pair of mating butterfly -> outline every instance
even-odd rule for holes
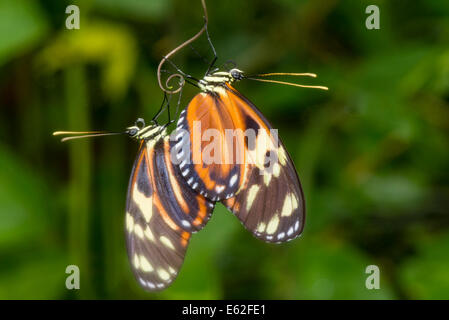
[[[278,243],[292,240],[300,235],[304,227],[305,211],[304,195],[293,162],[282,144],[271,132],[272,127],[258,109],[232,86],[232,82],[246,78],[241,70],[234,68],[229,71],[213,71],[195,83],[201,90],[181,113],[171,140],[166,127],[153,122],[147,127],[141,119],[125,131],[128,135],[140,141],[140,147],[131,175],[128,190],[126,209],[126,234],[128,255],[136,279],[145,290],[152,291],[162,290],[171,284],[180,270],[191,235],[203,228],[209,219],[217,201],[221,201],[255,237],[267,242]],[[223,138],[227,129],[242,133],[253,131],[252,139],[235,140],[218,139],[214,157],[224,161],[206,162],[205,154],[208,144],[204,140],[195,148],[196,134],[200,137],[209,129],[217,130]],[[108,134],[89,132],[87,136]],[[55,135],[75,133],[58,131]],[[70,136],[62,141],[80,137]],[[196,124],[199,131],[195,133]]]

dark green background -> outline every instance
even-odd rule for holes
[[[297,79],[303,83],[329,86],[329,92],[244,81],[235,86],[261,109],[279,132],[295,162],[307,199],[307,222],[302,238],[283,245],[264,244],[252,237],[222,205],[218,205],[206,229],[194,235],[180,275],[171,288],[155,295],[144,292],[134,280],[126,257],[123,226],[127,183],[138,145],[124,136],[61,144],[51,133],[56,130],[121,130],[139,117],[151,118],[163,99],[154,75],[161,56],[198,31],[202,25],[202,13],[199,0],[124,0],[68,1],[0,0],[0,298],[121,298],[164,299],[183,298],[346,299],[449,298],[449,108],[449,2],[444,0],[392,1],[315,0],[311,1],[283,0],[208,1],[211,34],[219,55],[218,66],[231,59],[246,73],[275,72],[316,72],[318,79]],[[189,47],[173,59],[183,70],[201,78],[208,65]],[[65,30],[65,7],[74,2],[81,9],[81,30]],[[65,287],[65,268],[74,263],[81,269],[81,290],[69,292]],[[380,5],[381,30],[365,29],[365,7],[370,4]],[[380,267],[381,290],[365,289],[365,268],[372,263]],[[204,37],[193,45],[206,60],[212,57]],[[198,90],[189,85],[184,92],[183,107]]]

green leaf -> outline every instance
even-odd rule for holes
[[[23,54],[38,43],[46,35],[48,27],[47,23],[38,5],[38,1],[20,0],[0,0],[0,66],[9,60]]]
[[[449,275],[448,271],[449,261],[449,232],[436,237],[427,239],[419,243],[417,255],[407,260],[401,270],[400,275],[400,281],[412,299],[449,299]]]

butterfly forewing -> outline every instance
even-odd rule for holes
[[[244,172],[244,167],[243,132],[244,124],[238,110],[229,99],[227,95],[220,95],[213,93],[198,93],[180,116],[177,127],[179,139],[177,145],[181,171],[189,185],[206,197],[214,201],[226,199],[235,195],[241,186]]]
[[[257,238],[269,242],[284,242],[295,238],[302,232],[305,218],[305,203],[301,185],[293,163],[282,142],[275,131],[271,131],[272,127],[256,107],[246,98],[230,86],[227,86],[228,94],[232,96],[235,104],[240,110],[247,129],[252,129],[257,132],[256,139],[252,146],[246,145],[246,167],[242,190],[235,197],[222,201]]]
[[[189,188],[180,174],[178,167],[173,165],[170,159],[170,144],[168,138],[143,141],[140,148],[131,176],[129,185],[126,211],[126,232],[128,256],[134,273],[139,283],[145,290],[152,291],[161,290],[169,286],[176,277],[183,262],[188,243],[192,232],[199,230],[206,224],[213,209],[213,203],[198,194]]]

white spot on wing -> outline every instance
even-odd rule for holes
[[[126,227],[128,231],[128,232],[132,232],[134,228],[134,220],[132,216],[128,211],[126,214]]]
[[[286,163],[287,159],[287,155],[284,148],[281,145],[278,149],[278,158],[280,163],[284,166]]]
[[[279,223],[279,217],[277,213],[276,213],[269,222],[266,229],[266,233],[268,234],[272,234],[277,230]]]
[[[143,193],[138,190],[137,183],[134,185],[133,194],[133,199],[135,203],[136,203],[140,210],[143,214],[146,221],[149,222],[151,218],[152,214],[153,206],[152,196],[148,197],[146,197]]]
[[[288,193],[285,197],[284,202],[281,213],[281,216],[290,216],[293,210],[292,203],[292,198],[291,200],[292,194]]]
[[[260,222],[257,228],[257,232],[259,233],[263,233],[264,232],[266,227],[265,223],[261,222]]]
[[[152,272],[154,270],[153,267],[148,261],[145,256],[141,255],[140,258],[140,269],[145,272]]]
[[[175,269],[174,269],[171,267],[169,267],[169,271],[172,275],[176,275],[177,274]]]
[[[276,162],[273,166],[273,174],[275,177],[279,177],[281,169],[281,168],[278,162]]]
[[[185,227],[190,228],[191,226],[191,224],[186,220],[182,220],[182,225]]]
[[[250,189],[248,193],[247,203],[246,204],[246,210],[249,211],[255,199],[260,187],[257,185],[253,185]]]
[[[161,242],[167,247],[173,250],[175,250],[175,248],[172,243],[167,237],[163,236],[161,236],[160,239]]]
[[[135,224],[134,227],[134,233],[141,239],[143,239],[144,235],[142,227],[138,224]]]
[[[231,177],[229,184],[230,188],[231,187],[237,182],[238,176],[239,175],[235,174]]]
[[[139,269],[140,264],[140,260],[138,255],[136,254],[135,253],[133,260],[133,264],[135,269]]]
[[[271,180],[272,176],[273,175],[269,173],[265,173],[264,176],[264,183],[267,187],[268,186]]]
[[[154,236],[150,228],[148,227],[150,226],[147,226],[144,232],[145,236],[150,240],[153,241],[155,240]]]
[[[154,289],[156,286],[151,282],[147,282],[147,286],[152,289]]]
[[[158,269],[157,273],[160,278],[165,281],[166,281],[170,279],[170,276],[168,272],[164,269]]]

